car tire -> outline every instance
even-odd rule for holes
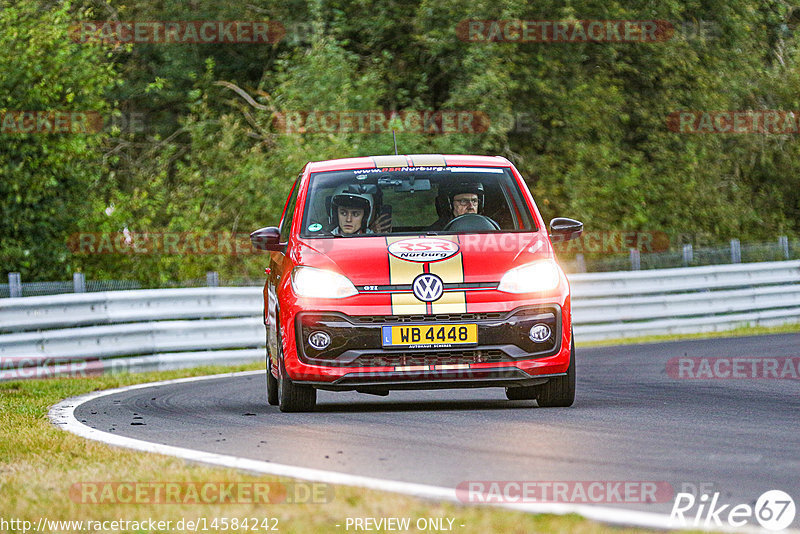
[[[272,362],[268,344],[267,344],[266,353],[266,391],[267,401],[269,405],[274,406],[278,405],[279,400],[278,397],[278,381],[272,373],[271,366]]]
[[[506,396],[508,400],[536,400],[538,391],[541,386],[519,386],[517,387],[506,387]]]
[[[300,385],[293,383],[287,375],[284,362],[283,355],[281,338],[279,334],[278,341],[278,360],[280,368],[279,378],[277,380],[277,389],[278,405],[281,412],[304,412],[313,411],[316,405],[316,391],[312,386]]]
[[[571,343],[570,354],[570,362],[568,367],[566,376],[563,376],[549,379],[547,383],[537,387],[536,399],[539,407],[568,407],[574,404],[576,383],[576,370],[574,338]]]

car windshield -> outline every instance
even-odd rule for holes
[[[403,167],[312,173],[304,209],[301,236],[306,238],[340,236],[346,237],[374,235],[432,233],[436,234],[535,231],[535,223],[516,181],[508,168],[478,167]]]

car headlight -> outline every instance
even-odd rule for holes
[[[547,291],[554,289],[558,286],[561,276],[560,270],[556,263],[552,260],[540,260],[507,271],[503,276],[498,287],[498,290],[510,293],[535,293]]]
[[[349,297],[358,293],[355,287],[349,279],[338,273],[322,269],[304,266],[298,266],[293,269],[291,277],[291,281],[294,292],[300,297],[319,298],[327,298],[332,299]]]

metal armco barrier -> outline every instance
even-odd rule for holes
[[[726,330],[743,326],[770,326],[800,322],[800,261],[787,261],[624,272],[577,274],[570,276],[575,337],[580,340],[596,340],[670,334],[683,334]]]
[[[248,362],[263,358],[265,341],[262,313],[262,289],[253,287],[198,288],[120,291],[30,297],[0,300],[0,380],[68,375],[79,376],[133,370],[157,370],[208,364],[231,364]]]
[[[203,288],[123,291],[19,298],[0,300],[0,380],[62,375],[77,375],[124,370],[162,369],[214,363],[236,363],[264,359],[264,341],[262,288],[207,287]],[[570,275],[575,336],[579,340],[597,340],[664,334],[678,334],[725,330],[742,326],[766,326],[800,322],[800,260],[672,269]]]

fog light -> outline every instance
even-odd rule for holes
[[[309,345],[313,348],[317,350],[323,350],[330,345],[331,341],[330,335],[325,332],[321,331],[315,331],[310,334],[308,339]]]
[[[548,340],[551,336],[551,331],[550,327],[545,324],[539,323],[530,328],[529,334],[529,338],[533,341],[537,343],[542,343]]]

